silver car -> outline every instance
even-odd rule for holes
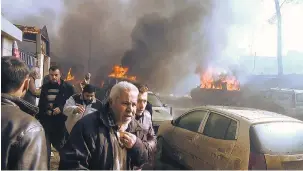
[[[162,103],[158,96],[152,92],[149,91],[148,94],[148,101],[152,106],[153,113],[152,116],[152,120],[155,131],[156,132],[161,123],[162,123],[165,121],[169,121],[173,120],[172,112],[172,108],[167,106],[167,105]]]

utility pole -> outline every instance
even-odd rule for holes
[[[281,22],[282,22],[280,7],[279,0],[274,0],[275,2],[276,13],[277,19],[277,56],[278,72],[278,76],[282,76],[283,75],[283,71],[282,54],[282,31]]]
[[[91,65],[90,67],[91,61],[91,57],[92,45],[93,31],[93,25],[91,25],[90,31],[89,34],[90,32],[89,39],[89,52],[88,67],[88,72],[91,73]]]

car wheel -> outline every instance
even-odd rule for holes
[[[163,147],[163,138],[161,137],[157,137],[157,144],[156,149],[157,149],[155,157],[155,169],[158,170],[162,170],[162,163]]]
[[[171,164],[167,162],[167,158],[165,156],[163,148],[164,141],[163,137],[158,137],[157,140],[157,151],[155,157],[155,170],[173,170],[175,169]]]

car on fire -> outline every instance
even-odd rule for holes
[[[155,132],[157,132],[159,125],[165,121],[169,121],[173,120],[172,111],[172,107],[170,107],[166,104],[162,103],[162,102],[159,97],[155,94],[153,92],[149,91],[148,94],[148,101],[152,106],[153,113],[152,114],[152,121]]]
[[[180,169],[205,169],[209,170],[218,169],[222,170],[279,169],[303,169],[303,122],[294,118],[271,112],[257,109],[225,106],[203,106],[189,110],[179,117],[170,122],[168,121],[160,125],[157,135],[158,139],[156,159],[157,163],[164,163],[172,165]]]

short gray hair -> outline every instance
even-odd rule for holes
[[[119,97],[121,92],[126,90],[127,91],[135,91],[138,95],[139,93],[139,91],[137,87],[131,83],[130,83],[126,81],[122,81],[117,84],[113,86],[110,92],[109,99],[113,99],[112,100],[117,98],[118,97]]]

